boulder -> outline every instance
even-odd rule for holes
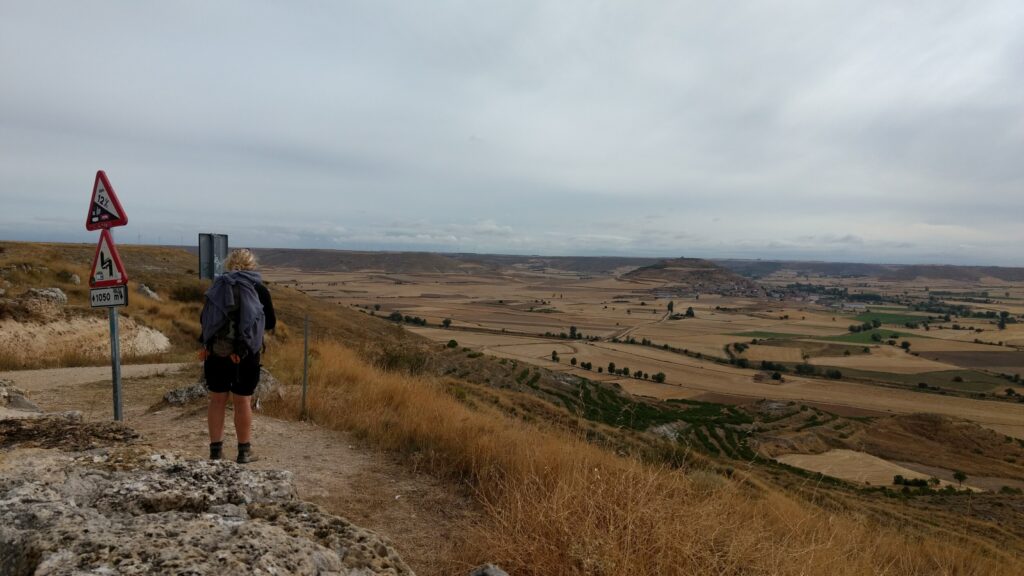
[[[0,379],[0,407],[6,408],[11,410],[38,413],[41,412],[40,408],[28,399],[23,392],[14,386],[13,383],[7,380]]]
[[[156,407],[162,407],[163,405],[180,406],[186,405],[200,399],[205,399],[208,393],[204,380],[189,386],[175,389],[168,392],[164,395],[162,404]]]
[[[165,394],[161,403],[154,406],[151,410],[159,409],[167,405],[176,406],[182,406],[207,398],[208,390],[204,379],[192,385],[172,390]],[[267,370],[261,367],[261,377],[253,396],[254,408],[259,409],[264,401],[275,395],[280,395],[280,382]]]
[[[154,291],[144,284],[140,284],[137,290],[141,294],[151,299],[158,301],[162,301],[162,298]]]
[[[80,285],[81,281],[79,275],[75,274],[71,274],[70,278],[70,282],[75,285]]]
[[[35,288],[29,289],[26,293],[26,299],[47,300],[63,306],[67,304],[68,300],[66,295],[60,288],[54,287],[48,288]]]
[[[265,368],[261,367],[261,375],[260,380],[254,393],[254,408],[259,409],[264,401],[273,397],[281,397],[281,386],[279,381]]]

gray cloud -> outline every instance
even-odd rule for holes
[[[93,241],[81,226],[94,170],[106,168],[131,218],[119,241],[191,241],[197,231],[228,231],[234,244],[581,254],[690,255],[1023,264],[1024,162],[1024,4],[1011,1],[943,2],[770,2],[740,6],[693,2],[596,3],[586,2],[292,2],[83,3],[64,1],[5,3],[0,9],[0,200],[0,238]]]

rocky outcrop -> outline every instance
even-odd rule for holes
[[[9,318],[19,322],[48,322],[64,318],[64,307],[68,301],[66,294],[59,288],[32,288],[17,298],[9,299],[0,299],[0,320]]]
[[[29,414],[21,418],[0,418],[0,450],[37,448],[42,449],[60,449],[72,451],[84,451],[121,444],[132,443],[140,437],[132,429],[116,422],[83,422],[80,412],[63,412],[64,413]]]
[[[73,412],[0,419],[0,573],[9,576],[95,574],[240,574],[409,575],[413,573],[385,539],[298,498],[289,472],[252,470],[230,462],[186,460],[174,454],[155,452],[141,443],[132,429],[116,423],[89,423]]]
[[[151,411],[159,410],[167,406],[183,406],[207,397],[208,391],[206,387],[205,381],[201,381],[189,386],[178,388],[168,391],[160,402],[151,407]]]
[[[49,288],[32,288],[27,291],[25,297],[28,299],[48,300],[62,306],[67,304],[68,300],[66,295],[60,288],[54,287]]]
[[[38,406],[29,400],[22,391],[15,387],[11,381],[0,379],[0,408],[6,411],[14,411],[10,416],[18,416],[41,412]]]
[[[154,291],[145,284],[139,284],[138,289],[137,289],[139,293],[147,297],[156,301],[162,301],[162,298]]]
[[[206,398],[208,393],[205,380],[201,380],[190,386],[175,389],[166,393],[161,402],[151,407],[151,411],[161,409],[167,406],[183,406]],[[256,409],[260,407],[262,403],[272,396],[280,394],[280,382],[267,370],[261,367],[261,373],[260,380],[253,395]]]

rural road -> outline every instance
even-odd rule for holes
[[[0,372],[0,379],[10,380],[18,387],[27,392],[45,390],[64,386],[96,382],[111,379],[111,366],[101,366],[99,367],[78,367]],[[137,378],[178,371],[194,363],[165,363],[163,364],[144,364],[122,365],[121,370],[122,378]]]
[[[633,333],[639,329],[653,325],[666,322],[673,312],[667,312],[656,320],[644,322],[627,328],[609,337],[605,338],[606,341],[612,341],[613,339],[624,340],[628,338]]]

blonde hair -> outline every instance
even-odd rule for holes
[[[226,271],[247,270],[254,270],[258,264],[255,255],[249,249],[236,249],[231,252],[223,264]]]

